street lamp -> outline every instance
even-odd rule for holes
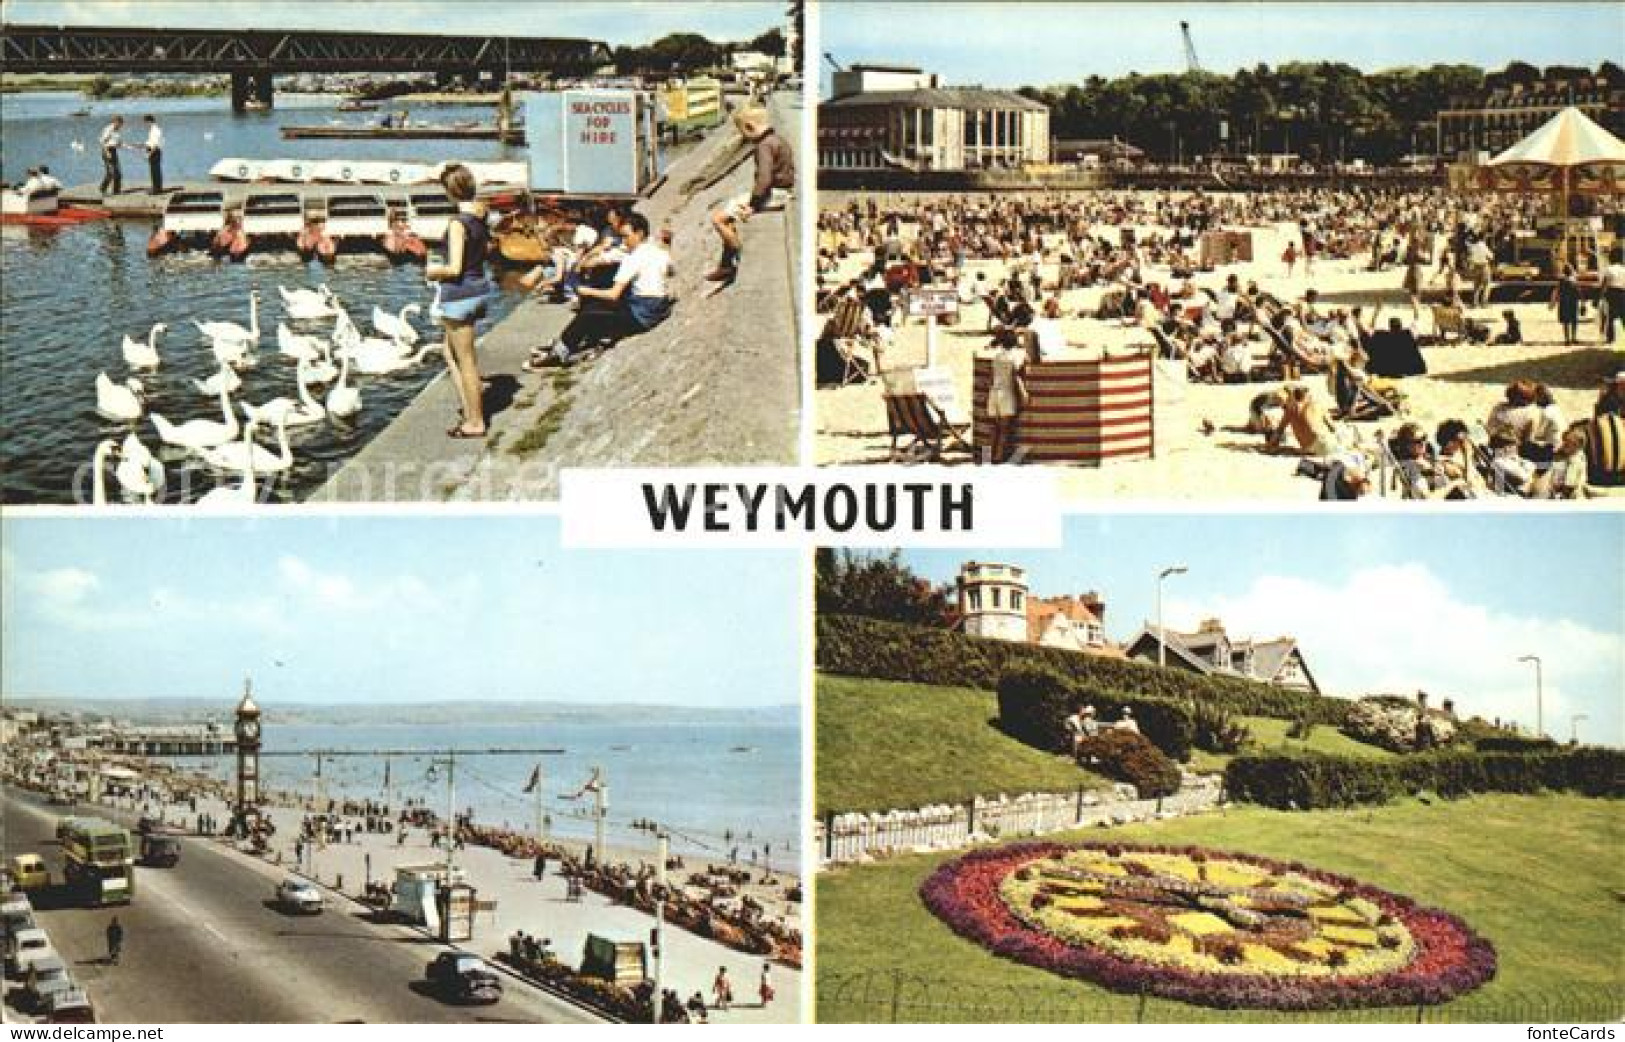
[[[1158,667],[1166,667],[1166,638],[1163,621],[1162,594],[1164,580],[1170,576],[1184,574],[1188,571],[1187,567],[1181,565],[1164,568],[1158,575],[1156,587],[1156,608],[1158,639]]]
[[[1578,722],[1589,719],[1588,714],[1575,714],[1571,716],[1571,745],[1578,745]]]
[[[1543,694],[1542,661],[1540,657],[1535,655],[1525,655],[1518,658],[1518,662],[1531,662],[1535,665],[1536,688],[1536,708],[1537,712],[1536,725],[1536,738],[1544,736],[1543,721]]]

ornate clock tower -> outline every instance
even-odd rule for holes
[[[261,730],[260,709],[252,698],[251,681],[245,680],[244,695],[236,710],[234,728],[237,747],[237,793],[235,814],[238,823],[246,833],[258,819],[260,794],[259,752],[261,744]]]

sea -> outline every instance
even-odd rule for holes
[[[331,269],[289,253],[254,255],[243,263],[219,262],[193,251],[149,261],[144,250],[156,220],[109,220],[50,230],[17,225],[0,226],[0,451],[0,502],[62,504],[91,501],[90,462],[100,439],[121,442],[131,427],[103,420],[95,410],[95,380],[100,371],[119,383],[127,377],[120,348],[125,334],[144,341],[153,323],[166,323],[158,372],[138,375],[147,390],[147,409],[178,423],[195,418],[221,419],[218,399],[202,395],[192,383],[215,372],[212,356],[192,320],[249,323],[249,291],[259,290],[262,333],[258,368],[245,370],[235,402],[261,403],[277,396],[294,397],[294,365],[276,352],[275,327],[285,318],[278,288],[331,287],[363,330],[370,331],[373,306],[395,313],[411,302],[424,308],[414,323],[427,344],[443,340],[426,313],[432,296],[419,265],[392,266],[383,256],[343,256]],[[45,163],[69,187],[100,182],[99,132],[113,114],[125,115],[125,143],[144,141],[140,116],[152,112],[165,129],[165,182],[206,181],[210,167],[223,157],[392,159],[418,162],[524,160],[526,150],[492,141],[281,140],[278,129],[286,123],[360,122],[377,114],[337,112],[338,97],[279,94],[273,111],[233,114],[226,97],[90,101],[73,93],[0,94],[0,175],[8,184],[21,181],[29,168]],[[302,501],[377,433],[443,368],[437,352],[416,368],[385,376],[351,378],[361,389],[364,409],[354,422],[328,421],[290,431],[294,468],[270,482],[268,501]],[[194,501],[219,480],[178,451],[162,451],[169,472],[161,502]],[[412,110],[413,119],[446,122],[495,119],[492,107],[439,105]],[[123,158],[125,188],[147,185],[146,158],[133,150]],[[479,327],[482,333],[509,313],[520,298],[510,290],[497,298]],[[151,423],[144,417],[134,428],[150,451],[162,449]],[[261,443],[275,452],[274,433],[261,432]],[[117,501],[117,485],[108,474],[109,499]],[[331,333],[321,326],[297,331]]]
[[[473,809],[475,821],[535,833],[540,825],[557,838],[584,840],[593,838],[592,795],[581,791],[595,775],[607,786],[606,843],[645,849],[653,846],[651,833],[634,825],[652,821],[671,833],[673,850],[697,857],[750,861],[752,854],[786,870],[798,865],[801,830],[801,739],[796,710],[719,714],[699,720],[556,721],[531,724],[266,724],[261,769],[263,788],[314,795],[318,753],[322,752],[320,789],[328,798],[385,801],[398,808],[404,800],[419,800],[443,817],[449,804],[461,812]],[[235,778],[235,756],[172,759],[176,767],[201,771],[227,782]],[[541,773],[536,791],[524,791],[538,766]],[[489,752],[524,749],[550,752]]]

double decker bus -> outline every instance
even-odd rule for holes
[[[64,880],[70,890],[93,906],[128,903],[133,899],[135,884],[135,849],[130,832],[125,828],[97,818],[67,818],[60,823],[58,830],[64,862]]]

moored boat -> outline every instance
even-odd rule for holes
[[[154,256],[195,242],[200,245],[220,232],[225,225],[224,196],[219,192],[179,192],[169,197],[159,226],[147,243],[148,256]]]
[[[427,256],[427,248],[423,239],[414,231],[411,221],[411,208],[408,198],[399,198],[390,199],[388,206],[387,228],[380,241],[384,252],[395,262],[423,261]]]
[[[409,211],[408,220],[411,231],[424,242],[439,242],[444,239],[448,223],[457,213],[456,204],[440,190],[411,192],[407,197]]]
[[[263,160],[240,158],[224,158],[215,163],[210,170],[210,177],[216,180],[231,182],[252,182],[260,179],[260,172],[263,165]]]
[[[40,188],[27,193],[15,188],[7,188],[0,195],[0,222],[7,224],[27,224],[45,228],[52,228],[98,220],[111,215],[106,211],[84,206],[63,206],[60,192],[54,188]]]
[[[334,194],[326,199],[326,234],[343,246],[347,240],[379,240],[388,230],[388,211],[383,201],[377,194]]]

